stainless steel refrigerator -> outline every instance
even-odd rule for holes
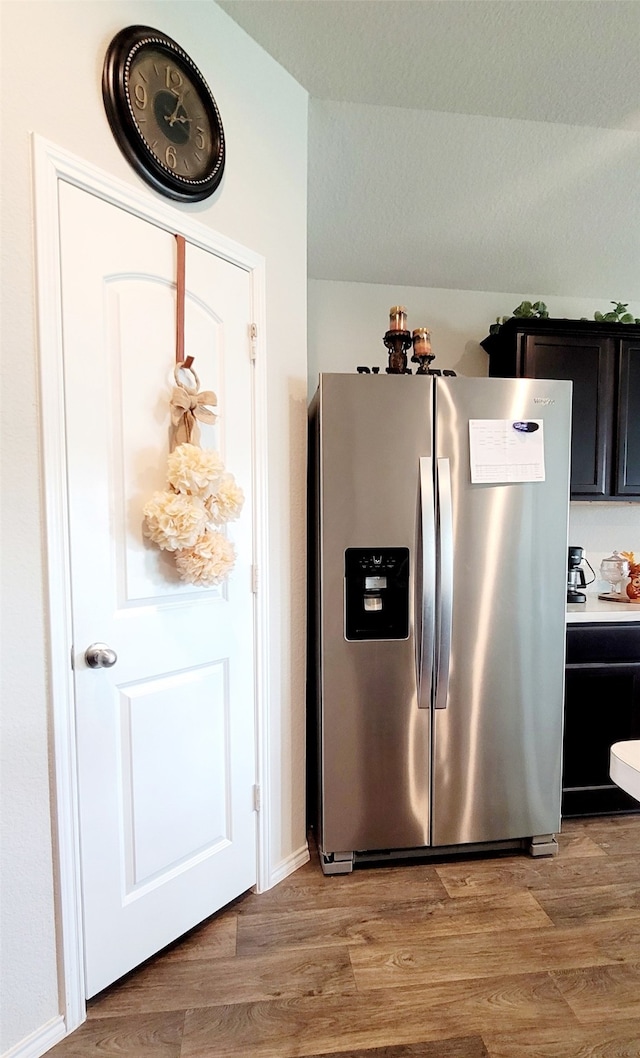
[[[323,871],[344,874],[358,862],[388,857],[518,845],[536,854],[553,853],[560,820],[571,383],[533,379],[474,379],[403,375],[324,374],[311,406],[312,525],[315,529],[312,626],[317,770],[317,833]]]

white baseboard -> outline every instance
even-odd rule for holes
[[[271,888],[283,880],[311,859],[307,842],[283,861],[273,870],[270,875],[268,888]]]
[[[3,1054],[0,1058],[41,1058],[47,1051],[64,1038],[66,1034],[64,1018],[60,1015],[46,1023]]]

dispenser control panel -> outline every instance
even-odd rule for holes
[[[350,640],[382,640],[407,639],[409,634],[409,548],[348,548],[345,552],[345,639]]]

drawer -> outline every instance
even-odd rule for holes
[[[640,663],[640,623],[590,623],[570,625],[567,628],[567,665],[580,665],[604,662]]]

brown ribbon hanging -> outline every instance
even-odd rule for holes
[[[187,357],[185,360],[184,351],[185,299],[186,244],[185,238],[176,233],[177,253],[177,275],[176,298],[176,364],[182,364],[187,369],[191,368],[193,357]]]
[[[199,429],[197,421],[212,424],[216,423],[217,417],[211,409],[217,407],[217,396],[212,390],[199,393],[199,379],[192,366],[194,357],[184,355],[185,297],[185,271],[186,243],[183,236],[176,234],[177,252],[176,308],[176,364],[174,369],[175,387],[170,398],[171,418],[174,429],[173,448],[183,443],[198,443]],[[193,386],[181,380],[180,373],[188,371],[194,380]]]

